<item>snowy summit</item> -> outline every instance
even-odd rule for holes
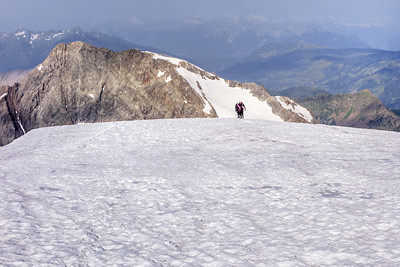
[[[36,129],[0,149],[0,263],[5,266],[399,266],[400,262],[400,191],[400,133],[261,120],[215,119],[176,119],[86,124]]]

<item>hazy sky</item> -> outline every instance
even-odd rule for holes
[[[310,18],[330,16],[348,19],[361,20],[373,17],[390,17],[400,23],[400,0],[394,0],[112,0],[0,0],[0,31],[14,31],[20,28],[36,30],[59,30],[78,26],[84,29],[96,23],[118,20],[129,20],[135,22],[147,23],[172,19],[183,19],[199,17],[210,18],[220,17],[228,15],[240,16],[261,15],[271,19],[276,19],[288,17]]]

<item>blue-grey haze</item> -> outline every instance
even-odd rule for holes
[[[355,22],[366,21],[372,18],[384,18],[400,25],[398,15],[400,8],[400,1],[394,0],[216,0],[167,0],[148,0],[144,1],[118,0],[113,1],[105,0],[71,0],[67,1],[53,0],[0,0],[0,31],[14,31],[20,28],[25,28],[35,30],[53,30],[69,28],[78,26],[83,28],[87,28],[94,24],[103,23],[108,21],[129,20],[135,23],[159,23],[174,19],[187,19],[196,17],[205,18],[212,18],[230,15],[237,16],[247,16],[254,15],[263,16],[269,19],[296,18],[308,19],[326,17],[333,17],[350,20]]]

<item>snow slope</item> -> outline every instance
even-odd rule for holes
[[[177,119],[76,125],[33,130],[0,150],[0,264],[6,266],[270,266],[400,266],[400,133],[316,125],[287,123],[261,120],[215,119]]]
[[[226,80],[222,78],[211,79],[205,76],[201,76],[179,65],[183,60],[171,57],[165,56],[150,52],[144,52],[147,53],[152,54],[154,59],[159,59],[167,61],[176,66],[176,70],[182,77],[186,79],[190,86],[196,91],[198,95],[202,97],[205,104],[204,112],[210,114],[213,108],[219,118],[234,118],[236,115],[234,107],[237,102],[241,101],[245,103],[246,107],[245,117],[251,119],[255,119],[279,121],[284,121],[279,116],[273,113],[271,108],[266,101],[262,101],[253,95],[250,90],[240,87],[230,87]],[[313,117],[309,111],[305,108],[298,106],[296,108],[290,109],[293,112],[298,114],[307,121],[311,122]],[[278,101],[284,109],[289,109],[289,108],[280,101]],[[160,77],[165,74],[159,70],[158,77]],[[189,63],[194,68],[204,71],[200,68]],[[214,74],[208,73],[211,77],[216,77]]]
[[[206,77],[202,77],[184,68],[177,68],[177,72],[187,80],[193,89],[197,90],[200,95],[204,95],[204,99],[206,103],[210,103],[215,110],[219,118],[231,118],[235,117],[235,104],[239,101],[243,101],[246,106],[245,117],[252,119],[259,119],[279,121],[283,121],[280,117],[272,112],[272,108],[268,105],[266,101],[261,101],[256,97],[251,94],[250,90],[239,87],[230,87],[228,83],[223,79],[212,80]],[[206,113],[211,113],[211,109],[210,105],[206,105],[205,110]],[[198,83],[202,89],[200,93],[197,84]]]

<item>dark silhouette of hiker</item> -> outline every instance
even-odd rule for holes
[[[237,117],[243,119],[244,117],[244,112],[246,109],[246,108],[243,102],[238,102],[238,104],[237,102],[235,106],[235,110],[237,113]]]

